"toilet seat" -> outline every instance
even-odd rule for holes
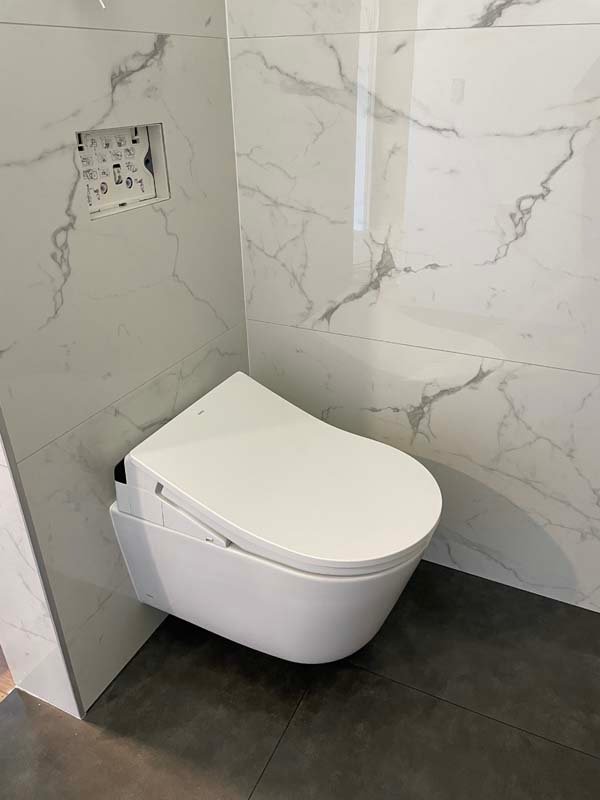
[[[421,560],[441,513],[441,495],[435,479],[413,458],[389,446],[338,430],[297,408],[239,372],[225,381],[134,449],[115,469],[117,502],[110,507],[114,529],[138,601],[174,615],[241,644],[293,662],[321,663],[346,657],[367,643],[378,631]]]
[[[441,511],[441,493],[435,480],[419,462],[395,448],[334,428],[295,407],[244,374],[237,372],[139,445],[125,458],[125,476],[117,486],[118,510],[221,547],[234,546],[249,553],[307,573],[336,576],[366,575],[392,569],[422,553],[437,525]]]

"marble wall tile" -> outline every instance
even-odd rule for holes
[[[92,28],[186,34],[200,36],[225,36],[225,12],[224,0],[177,0],[166,3],[162,0],[104,0],[105,9],[98,0],[54,0],[50,3],[46,0],[0,0],[0,22]]]
[[[491,0],[322,0],[280,0],[276,3],[266,0],[228,0],[229,32],[232,37],[252,37],[325,33],[363,32],[438,28],[479,27],[589,23],[600,23],[600,9],[596,0]]]
[[[0,25],[0,88],[4,111],[0,166],[3,261],[0,325],[0,401],[19,461],[243,319],[244,312],[239,257],[235,171],[226,41],[216,39],[43,27]],[[163,123],[172,197],[166,202],[90,222],[86,202],[75,163],[74,136],[80,130],[138,123]]]
[[[20,470],[64,631],[80,692],[87,708],[141,645],[163,618],[160,613],[136,602],[113,530],[108,509],[114,498],[113,467],[129,450],[199,397],[236,371],[248,369],[245,328],[243,324],[219,337],[114,404],[20,463]]]
[[[444,499],[442,522],[426,557],[482,576],[594,610],[600,610],[600,427],[600,377],[558,370],[256,322],[248,324],[252,374],[258,380],[311,413],[339,427],[389,443],[418,457],[429,467],[440,483]]]
[[[0,440],[0,644],[10,669],[15,685],[75,716],[79,713],[30,541],[29,535],[3,447]]]
[[[247,309],[250,318],[485,356],[593,372],[600,371],[600,322],[596,310],[600,302],[600,214],[596,188],[600,174],[600,28],[594,25],[325,36],[288,37],[232,41],[232,63]]]

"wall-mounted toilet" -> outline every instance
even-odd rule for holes
[[[344,658],[366,644],[380,628],[418,564],[438,523],[442,504],[439,486],[427,470],[410,456],[386,445],[336,429],[293,406],[243,373],[236,373],[132,450],[116,470],[117,501],[111,508],[112,521],[139,600],[255,649],[295,662],[318,663]]]

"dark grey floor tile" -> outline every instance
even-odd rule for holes
[[[463,800],[472,798],[493,800],[597,800],[600,789],[600,760],[533,736],[346,664],[331,668],[329,674],[314,681],[256,789],[251,800]]]
[[[94,706],[83,723],[17,691],[0,705],[0,795],[3,800],[83,800],[188,800],[237,800],[248,797],[305,688],[308,670],[230,643],[172,618],[163,625]]]
[[[432,564],[423,562],[380,632],[369,645],[352,658],[352,662],[430,693],[576,748],[600,756],[600,614],[588,611]]]

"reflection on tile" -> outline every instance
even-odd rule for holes
[[[541,736],[600,757],[600,615],[423,561],[381,631],[369,645],[350,659],[353,663],[400,682]]]
[[[266,0],[228,0],[229,30],[231,36],[238,37],[403,30],[439,28],[481,27],[589,23],[600,23],[600,10],[595,0],[512,0],[396,0],[280,0],[276,4]]]
[[[337,426],[383,441],[416,455],[431,469],[440,484],[445,503],[441,524],[426,557],[469,572],[595,610],[600,610],[600,581],[597,568],[600,556],[600,377],[479,358],[255,322],[250,324],[250,346],[253,377],[308,411]]]
[[[368,89],[357,91],[357,76],[364,82],[375,68],[380,81],[393,85],[398,101],[409,107],[413,46],[410,36],[387,37],[386,52],[394,56],[384,60],[379,44],[383,37],[366,35],[232,42],[232,62],[244,264],[249,316],[256,318],[310,326],[326,311],[328,300],[344,288],[353,263],[369,257],[371,244],[364,230],[369,218],[369,196],[383,212],[402,215],[396,204],[405,183],[408,127],[402,114],[387,107],[384,100],[371,96]],[[366,112],[374,104],[374,117]]]
[[[251,318],[479,355],[594,372],[600,371],[600,270],[600,220],[595,188],[600,174],[600,66],[597,58],[600,28],[587,26],[297,37],[234,41],[232,46],[236,132],[248,311]]]
[[[135,600],[113,530],[108,510],[114,498],[113,467],[128,451],[189,404],[237,370],[247,370],[247,354],[244,325],[240,325],[218,338],[19,464],[22,476],[84,704],[88,707],[149,635],[163,617],[153,609],[143,607]]]
[[[11,267],[2,285],[3,308],[0,325],[0,397],[16,455],[20,460],[243,319],[226,43],[217,39],[4,25],[0,27],[0,92],[4,99],[3,159],[0,168],[4,197],[4,259]],[[172,196],[170,201],[91,222],[74,161],[74,135],[77,130],[129,124],[138,121],[162,122],[164,128]],[[22,79],[23,62],[32,75],[44,74],[44,81]]]
[[[49,609],[18,498],[1,441],[0,442],[0,468],[0,643],[16,685],[73,715],[78,716],[77,706]]]
[[[0,0],[0,22],[23,23],[72,27],[97,28],[185,34],[200,36],[225,36],[224,3],[220,0],[179,0],[175,3],[166,4],[163,0],[128,0],[124,3],[106,0],[104,9],[98,0],[53,0],[52,4],[44,0]]]
[[[447,800],[480,795],[477,787],[485,787],[480,794],[488,800],[547,798],[566,800],[575,791],[579,800],[591,800],[597,796],[600,768],[598,760],[535,737],[371,674],[345,666],[334,666],[308,692],[253,795],[256,800],[318,800],[345,800],[403,798]]]

